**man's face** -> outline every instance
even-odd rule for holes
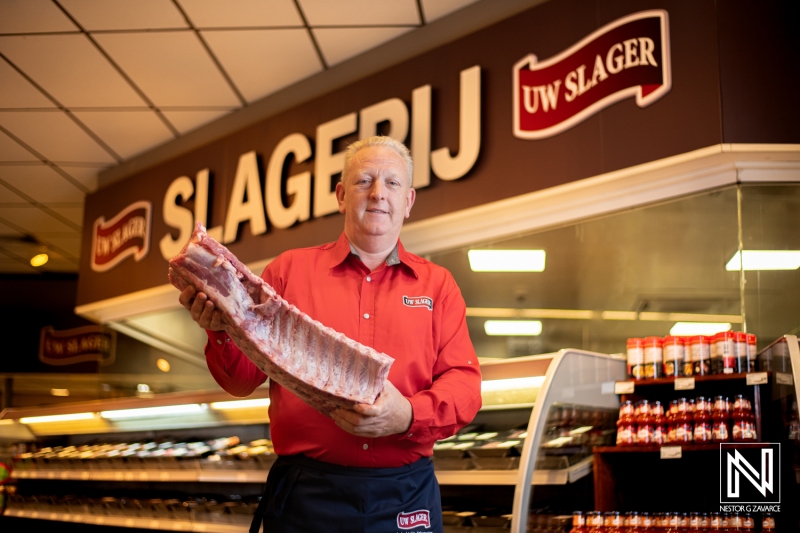
[[[410,180],[404,160],[393,148],[381,146],[371,146],[359,150],[354,157],[343,181],[337,184],[336,191],[340,212],[345,214],[345,229],[348,236],[358,246],[363,238],[386,236],[394,240],[399,237],[404,218],[408,218],[415,199],[415,190],[410,187]]]

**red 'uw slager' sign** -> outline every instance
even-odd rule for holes
[[[133,255],[136,261],[140,261],[148,254],[150,245],[151,203],[147,201],[138,201],[128,206],[111,220],[107,221],[102,216],[96,220],[93,228],[91,266],[92,270],[102,272],[110,269],[129,256]]]
[[[651,10],[633,14],[615,21],[601,28],[563,52],[540,63],[535,55],[528,55],[514,65],[514,136],[524,139],[542,139],[563,132],[610,105],[625,98],[635,97],[638,107],[644,107],[659,99],[671,89],[671,78],[667,13],[662,10]]]
[[[41,329],[39,359],[44,363],[61,366],[90,361],[97,361],[103,366],[111,364],[115,361],[116,332],[102,326],[89,326],[67,330],[55,331],[51,325]]]

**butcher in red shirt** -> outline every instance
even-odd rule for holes
[[[263,513],[264,531],[315,531],[369,532],[406,530],[441,531],[441,502],[430,456],[434,442],[450,436],[472,420],[481,405],[479,364],[467,331],[465,302],[450,272],[405,250],[399,238],[404,219],[409,217],[416,193],[411,186],[412,161],[406,146],[388,137],[370,137],[347,147],[341,182],[335,187],[340,212],[344,214],[344,230],[338,241],[316,247],[286,251],[268,265],[262,276],[279,295],[315,320],[395,359],[381,395],[373,405],[359,404],[350,410],[338,409],[327,418],[277,383],[270,382],[270,433],[278,459],[270,471],[266,491],[251,531],[257,532]],[[188,287],[179,297],[196,322],[207,330],[209,339],[205,351],[209,369],[219,385],[234,396],[246,396],[268,378],[239,350],[224,331],[220,316],[205,294]]]

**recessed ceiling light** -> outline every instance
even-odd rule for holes
[[[67,389],[56,388],[52,388],[50,392],[52,396],[66,397],[70,395],[70,391]]]
[[[165,373],[170,371],[171,367],[170,363],[166,360],[162,358],[161,358],[157,360],[156,365],[158,369]]]
[[[546,255],[544,250],[468,250],[468,256],[471,270],[477,272],[542,272],[545,268],[545,259]]]
[[[484,324],[485,334],[495,336],[533,336],[540,335],[542,331],[542,325],[541,321],[535,320],[487,320]]]
[[[670,330],[670,334],[674,336],[708,335],[712,335],[721,332],[731,330],[731,323],[712,323],[690,322],[677,322]]]
[[[766,270],[795,270],[800,268],[800,251],[794,250],[744,250],[740,253],[738,250],[726,265],[726,271],[739,271],[742,267],[742,256],[744,259],[743,270],[747,271]]]
[[[37,267],[42,266],[48,262],[49,258],[47,254],[41,253],[31,258],[30,263],[32,266]]]

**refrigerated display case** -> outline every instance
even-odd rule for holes
[[[6,516],[94,525],[227,533],[244,532],[267,474],[270,456],[258,439],[269,439],[266,406],[243,406],[239,409],[222,409],[225,393],[213,392],[75,404],[49,408],[9,409],[1,414],[0,432],[29,433],[33,443],[19,447],[12,476],[18,488],[10,497]],[[613,383],[625,379],[625,362],[621,358],[569,349],[550,354],[482,363],[484,405],[472,423],[450,439],[436,443],[433,459],[441,489],[447,531],[461,531],[467,526],[482,532],[535,529],[539,524],[556,527],[578,502],[592,502],[592,447],[613,442],[618,402]],[[63,421],[36,417],[86,414],[83,419]],[[163,407],[187,409],[183,414],[166,415]],[[223,441],[236,433],[238,443],[228,446]],[[260,388],[255,395],[264,401],[268,390]],[[227,453],[244,445],[242,453]],[[224,502],[219,494],[229,495]]]

